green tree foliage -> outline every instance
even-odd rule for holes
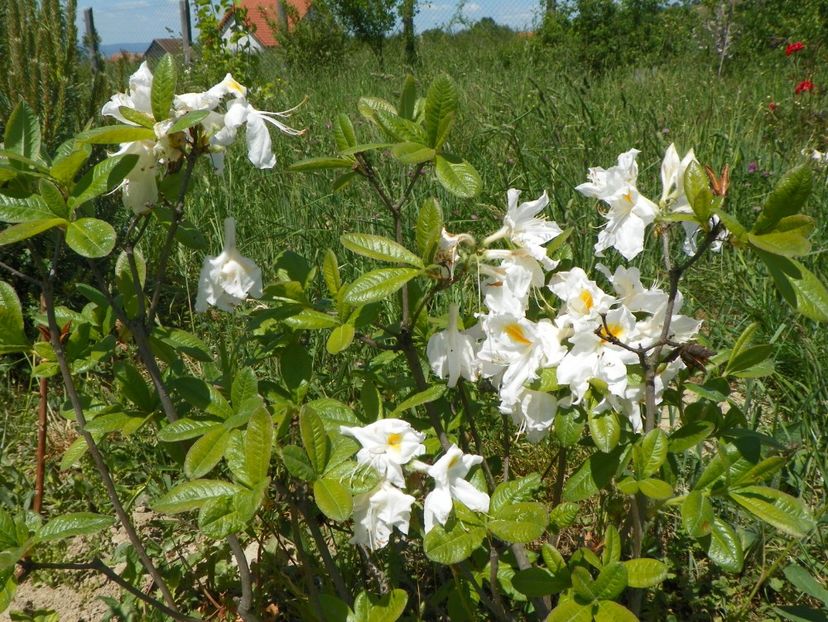
[[[300,19],[297,9],[288,3],[284,4],[288,25],[288,29],[276,24],[270,24],[288,63],[292,65],[308,67],[313,66],[338,64],[344,60],[348,41],[345,31],[336,18],[328,3],[323,0],[317,0],[313,5],[313,9]]]
[[[382,62],[385,38],[387,32],[391,30],[396,20],[395,8],[398,0],[331,0],[331,7],[344,26],[360,41],[366,43]]]

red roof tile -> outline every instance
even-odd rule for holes
[[[256,39],[265,47],[272,47],[278,44],[271,27],[271,23],[279,24],[280,12],[277,8],[277,2],[283,6],[289,5],[293,7],[301,19],[308,11],[312,0],[237,0],[234,7],[229,10],[222,18],[219,25],[222,31],[232,17],[236,8],[243,8],[247,10],[246,24],[253,32]]]

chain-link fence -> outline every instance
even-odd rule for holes
[[[100,42],[99,49],[104,58],[110,58],[120,53],[144,54],[154,40],[181,40],[182,18],[179,0],[126,0],[122,1],[102,0],[80,0],[78,8],[78,28],[80,33],[86,33],[85,9],[92,9],[94,26]],[[490,20],[518,31],[531,30],[539,21],[544,0],[418,0],[415,27],[418,34],[431,29],[454,31],[461,30],[481,20]],[[195,29],[194,11],[190,5],[191,21]]]
[[[91,9],[96,33],[99,39],[99,52],[107,59],[121,53],[144,54],[154,40],[165,41],[172,46],[171,40],[180,41],[182,36],[182,18],[179,0],[128,0],[122,1],[100,0],[80,0],[78,7],[78,28],[80,33],[86,33],[85,13],[87,9]]]

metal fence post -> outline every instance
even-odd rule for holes
[[[191,18],[189,0],[179,0],[182,38],[182,42],[183,58],[185,66],[189,66],[191,62],[191,44],[192,40],[191,23]]]
[[[94,24],[93,11],[91,7],[84,9],[84,17],[86,41],[92,67],[95,72],[101,70],[98,43],[98,39]]]

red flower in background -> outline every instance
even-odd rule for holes
[[[795,86],[795,94],[801,94],[799,93],[810,91],[814,89],[814,83],[810,80],[804,80]]]
[[[791,55],[804,49],[804,44],[800,41],[798,41],[793,43],[786,46],[785,52],[786,56],[791,56]]]
[[[778,104],[772,101],[768,103],[768,108],[770,112],[775,112],[777,108]]]

